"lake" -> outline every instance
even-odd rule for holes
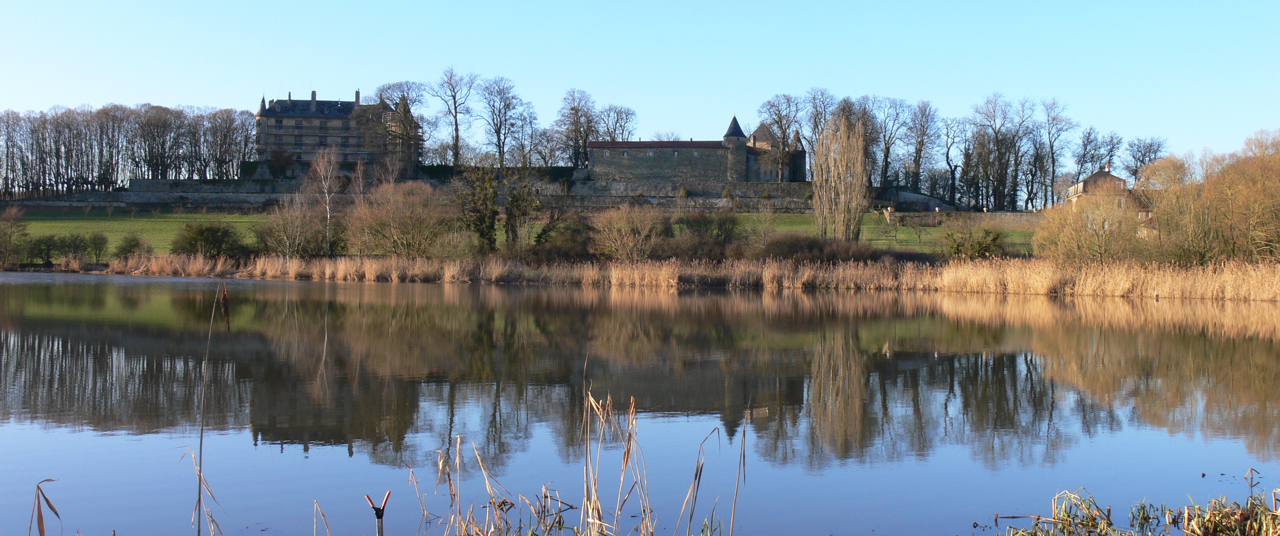
[[[1062,299],[948,294],[742,293],[512,287],[481,285],[287,283],[0,273],[0,533],[25,531],[37,481],[60,512],[65,534],[189,534],[197,487],[190,452],[198,446],[202,365],[208,351],[203,471],[218,502],[211,511],[226,534],[311,534],[317,503],[334,534],[373,534],[375,520],[363,496],[392,492],[386,510],[387,534],[420,534],[424,507],[433,517],[450,512],[448,484],[436,485],[439,460],[454,468],[463,505],[484,506],[486,474],[518,503],[549,489],[574,506],[583,500],[585,453],[601,436],[584,437],[588,400],[610,401],[621,417],[633,403],[648,495],[660,533],[673,533],[701,455],[704,461],[693,520],[734,518],[735,534],[995,534],[994,515],[1046,514],[1057,491],[1085,488],[1123,519],[1137,501],[1179,505],[1248,496],[1247,469],[1261,473],[1259,492],[1280,487],[1280,304]],[[606,435],[599,461],[599,491],[606,506],[616,504],[623,440]],[[216,292],[225,283],[230,298],[227,318],[218,313]],[[618,524],[625,533],[636,521],[633,497]],[[745,474],[734,505],[735,478]]]

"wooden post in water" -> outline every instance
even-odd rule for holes
[[[365,495],[366,500],[374,512],[376,520],[376,536],[384,536],[383,519],[384,511],[391,492],[389,489],[384,496],[380,506],[374,504],[369,495]]]

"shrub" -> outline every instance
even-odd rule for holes
[[[648,258],[660,238],[671,235],[671,221],[668,215],[653,209],[639,208],[628,206],[604,211],[597,214],[594,223],[595,231],[592,246],[595,254],[615,260],[628,261],[636,261]]]
[[[323,211],[316,207],[310,206],[299,197],[291,196],[280,205],[274,208],[269,216],[253,230],[260,246],[266,252],[287,257],[317,257],[325,254],[325,224]],[[331,227],[341,228],[340,224]]]
[[[51,264],[53,259],[57,256],[59,249],[59,238],[53,235],[44,235],[31,238],[27,243],[27,257],[32,260],[40,262],[44,264]]]
[[[689,196],[689,192],[686,186],[681,186],[677,194],[677,197],[682,198],[688,198]]]
[[[72,233],[58,237],[57,242],[57,253],[61,256],[69,256],[82,257],[90,250],[90,240],[86,235],[77,233]]]
[[[587,216],[580,212],[567,213],[551,212],[543,226],[534,237],[533,246],[526,255],[531,262],[546,263],[569,261],[580,262],[594,260],[595,256],[592,251],[592,240],[595,230]]]
[[[103,233],[99,232],[95,232],[88,237],[88,254],[94,259],[94,263],[101,263],[102,259],[105,257],[109,242],[108,237]]]
[[[762,259],[787,260],[798,262],[843,262],[870,259],[874,252],[870,248],[861,242],[825,239],[805,234],[788,233],[776,235],[766,239],[758,255]]]
[[[153,247],[136,232],[131,232],[121,239],[114,251],[114,256],[123,259],[133,256],[146,255],[151,255],[153,252]]]
[[[24,214],[21,208],[15,207],[9,207],[0,216],[0,267],[7,266],[21,259],[24,252],[24,247],[27,236],[27,224],[22,221]]]
[[[1004,240],[1005,236],[1002,231],[990,229],[976,229],[965,227],[947,231],[943,237],[945,252],[949,257],[967,259],[971,260],[984,258],[1001,257],[1006,255]]]
[[[378,254],[420,258],[431,256],[439,240],[448,233],[457,219],[457,211],[437,203],[434,190],[426,184],[411,182],[383,185],[374,190],[363,202],[356,205],[350,212],[347,236],[353,252],[363,255]]]
[[[186,223],[174,238],[171,248],[173,253],[184,255],[201,255],[209,257],[239,257],[245,255],[247,251],[239,233],[228,224],[220,222],[210,223]]]

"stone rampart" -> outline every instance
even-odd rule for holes
[[[221,180],[154,180],[132,179],[128,188],[129,192],[140,193],[208,194],[276,194],[297,192],[302,182],[297,179],[269,179],[265,180],[253,179]]]

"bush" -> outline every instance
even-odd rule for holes
[[[673,238],[660,240],[654,249],[652,256],[663,258],[676,258],[688,260],[724,260],[730,245],[740,239],[740,223],[737,214],[725,212],[711,214],[704,212],[696,212],[677,217],[674,223],[679,226],[680,232]]]
[[[53,259],[57,257],[60,245],[60,241],[58,237],[53,235],[44,235],[31,238],[27,243],[26,251],[28,259],[46,264],[51,264]]]
[[[247,252],[240,235],[235,229],[228,224],[220,222],[213,223],[186,223],[175,237],[171,247],[172,253],[187,255],[201,255],[209,257],[243,257]]]
[[[290,197],[274,209],[264,221],[255,227],[253,231],[261,248],[266,252],[287,257],[317,257],[325,254],[325,225],[323,211],[307,204],[300,197]]]
[[[24,214],[19,207],[9,207],[0,216],[0,267],[6,266],[20,260],[24,252],[24,247],[27,236],[27,224],[22,221]]]
[[[595,230],[588,218],[580,212],[567,213],[552,212],[541,229],[534,237],[533,246],[526,255],[531,262],[540,263],[563,262],[581,262],[594,260],[595,256],[592,251],[592,240]]]
[[[1005,234],[1001,231],[990,229],[975,229],[966,227],[947,231],[943,237],[945,252],[951,258],[962,258],[971,260],[984,258],[1001,257],[1007,255],[1004,243]]]
[[[121,259],[133,256],[144,255],[151,255],[153,252],[153,247],[136,232],[131,232],[121,239],[114,251],[114,256]]]
[[[657,210],[625,206],[604,211],[597,214],[594,221],[595,231],[592,244],[595,254],[611,259],[625,261],[636,261],[649,258],[660,237],[671,237],[671,221],[669,216]]]
[[[98,232],[91,234],[88,238],[88,254],[91,255],[95,263],[100,263],[106,254],[109,242],[108,237],[103,233]]]
[[[57,242],[57,252],[59,256],[70,256],[83,257],[90,249],[90,239],[85,235],[77,233],[72,233],[58,237]]]
[[[414,258],[429,257],[433,252],[438,241],[450,231],[457,219],[457,211],[437,203],[433,189],[426,184],[411,182],[383,185],[374,190],[363,202],[356,205],[350,212],[347,235],[350,247],[354,253],[364,255],[395,255]]]
[[[860,242],[825,239],[805,234],[781,234],[766,239],[757,257],[763,259],[788,260],[798,262],[844,262],[856,260],[865,260],[871,258],[874,252],[871,248]]]

